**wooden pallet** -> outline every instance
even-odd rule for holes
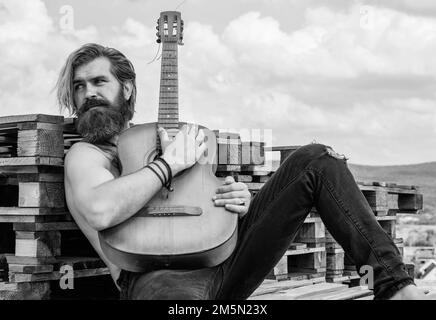
[[[357,182],[361,191],[364,195],[372,209],[377,216],[394,215],[399,213],[416,214],[420,212],[423,208],[423,196],[418,187],[412,186],[398,185],[394,183],[378,182]]]
[[[63,143],[62,128],[63,117],[38,114],[24,115],[0,117],[0,158],[6,158],[0,161],[0,165],[8,164],[7,158],[26,157],[41,157],[62,158],[63,155],[62,148]]]
[[[283,284],[275,285],[265,284],[255,291],[255,293],[247,300],[351,300],[364,298],[371,299],[373,298],[373,292],[365,287],[360,287],[350,288],[346,285],[342,284],[326,283],[322,283],[310,284],[302,286],[294,286],[293,282],[286,283],[284,280]]]

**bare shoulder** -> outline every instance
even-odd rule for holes
[[[71,147],[66,155],[65,160],[65,167],[69,168],[72,166],[101,166],[106,167],[109,163],[108,159],[103,154],[99,149],[99,148],[89,143],[83,142],[78,142]]]
[[[69,181],[79,179],[85,181],[102,175],[106,176],[110,171],[111,164],[110,161],[99,148],[91,144],[83,142],[78,142],[72,146],[66,155],[64,165],[66,181]],[[113,178],[113,174],[106,178]]]

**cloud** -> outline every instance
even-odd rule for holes
[[[329,7],[323,2],[311,1],[301,12],[301,24],[285,28],[280,17],[253,10],[236,16],[222,29],[196,19],[187,20],[185,26],[185,46],[179,48],[180,115],[182,120],[201,123],[211,128],[240,128],[273,129],[274,145],[295,145],[308,143],[314,140],[331,145],[339,152],[347,154],[354,162],[378,164],[427,161],[436,159],[436,149],[427,147],[434,143],[436,130],[435,86],[436,61],[433,57],[436,50],[436,20],[386,6],[382,7],[367,1],[364,5],[340,1]],[[135,122],[150,122],[157,118],[160,60],[149,63],[156,54],[158,46],[155,42],[155,21],[144,23],[127,15],[121,24],[110,26],[99,24],[98,16],[94,24],[83,25],[69,33],[62,33],[55,19],[49,15],[43,2],[39,0],[27,1],[0,0],[0,67],[4,74],[0,78],[0,106],[2,115],[22,113],[58,113],[52,90],[59,70],[69,53],[85,42],[97,42],[120,49],[131,59],[137,72],[138,100]],[[118,0],[119,8],[123,8],[124,0]],[[204,6],[203,2],[197,2],[195,8]],[[275,6],[283,5],[277,0]]]

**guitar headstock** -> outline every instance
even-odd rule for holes
[[[177,11],[164,11],[166,12],[161,12],[160,17],[157,21],[157,25],[156,29],[159,31],[156,34],[158,43],[163,42],[176,42],[180,45],[183,45],[183,26],[184,22],[181,18],[181,13]]]

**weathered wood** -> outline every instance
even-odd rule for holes
[[[14,223],[13,227],[15,231],[27,231],[31,232],[40,231],[54,231],[71,230],[75,230],[79,229],[75,222],[50,222],[48,223]]]
[[[63,116],[57,116],[41,114],[27,114],[23,115],[16,115],[0,117],[0,123],[1,125],[10,124],[15,124],[23,122],[41,122],[48,123],[59,124],[63,122],[64,118]]]
[[[11,207],[0,207],[0,215],[3,216],[29,216],[36,215],[34,216],[47,215],[65,215],[69,214],[68,211],[64,208],[31,208]]]
[[[316,218],[311,222],[306,222],[302,226],[298,232],[294,241],[308,244],[312,244],[325,243],[326,239],[325,226],[320,218]]]
[[[36,257],[57,256],[61,256],[61,235],[59,231],[51,231],[47,232],[16,232],[16,242],[15,255],[18,256]]]
[[[49,282],[42,282],[32,283],[26,282],[28,283],[20,283],[8,284],[10,283],[2,284],[0,282],[0,300],[49,300],[51,291]]]
[[[41,157],[15,157],[11,158],[0,158],[0,172],[5,172],[5,168],[2,167],[12,167],[33,166],[38,166],[42,165],[49,166],[63,166],[63,158]],[[28,172],[36,172],[34,171],[25,171]],[[33,169],[35,168],[30,168]]]
[[[17,174],[17,180],[20,182],[58,182],[63,183],[64,181],[64,174],[62,173],[20,173],[22,174]]]
[[[52,130],[39,129],[35,130],[19,130],[18,135],[17,154],[19,157],[30,156],[62,157],[64,152],[63,147],[63,136],[61,130]]]
[[[24,183],[19,183],[19,207],[43,207],[60,208],[65,207],[65,200],[64,187],[63,183],[35,182],[28,182]]]
[[[8,268],[10,273],[22,273],[31,274],[48,273],[53,272],[53,265],[35,265],[13,264],[9,264]]]
[[[320,283],[315,285],[299,287],[294,289],[277,291],[277,292],[260,295],[250,298],[250,300],[308,300],[316,294],[327,293],[331,293],[348,287],[342,284]]]
[[[25,282],[31,282],[50,281],[59,280],[64,274],[59,271],[55,271],[50,273],[32,274],[24,274],[16,273],[10,274],[10,282],[18,282],[16,283]],[[109,270],[106,266],[102,268],[93,269],[77,270],[73,270],[73,276],[75,279],[79,278],[106,275],[110,274]]]
[[[56,258],[52,256],[42,257],[27,257],[11,255],[6,255],[6,256],[8,264],[32,265],[47,265],[52,264],[56,262]]]
[[[269,280],[263,282],[260,287],[255,290],[248,300],[256,296],[272,293],[280,291],[293,289],[305,286],[308,286],[316,284],[325,282],[325,278],[320,278],[301,280],[291,280],[279,281],[265,282]]]
[[[52,215],[27,215],[29,216],[23,215],[0,215],[0,223],[38,223],[55,222],[64,220],[64,216]]]

